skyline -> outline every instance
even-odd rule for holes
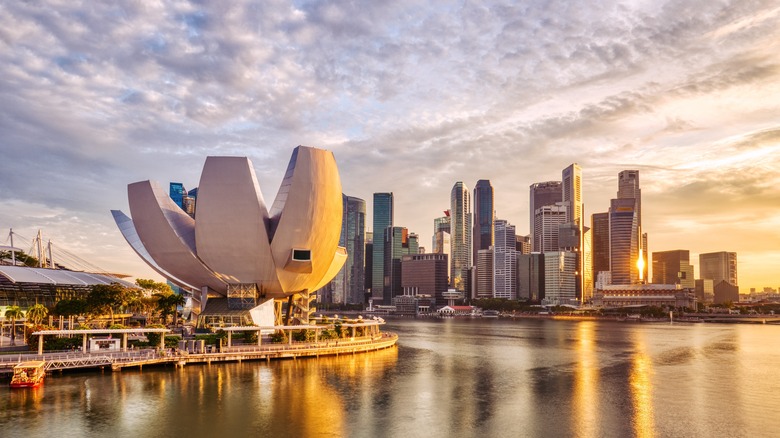
[[[737,251],[740,289],[780,286],[780,178],[776,170],[780,161],[780,101],[780,8],[772,2],[687,2],[619,4],[535,2],[513,7],[497,3],[470,5],[399,3],[355,6],[329,3],[196,5],[185,2],[135,5],[17,2],[1,5],[0,97],[7,104],[0,108],[0,230],[0,243],[10,227],[29,238],[40,228],[58,244],[105,269],[145,277],[155,276],[124,242],[111,217],[110,209],[127,209],[127,184],[146,179],[195,187],[206,155],[237,155],[252,158],[261,187],[279,187],[290,151],[300,143],[334,151],[345,194],[371,202],[373,192],[395,192],[395,225],[406,227],[429,246],[434,220],[448,207],[451,186],[460,180],[472,191],[479,178],[492,180],[497,217],[516,225],[518,234],[529,234],[528,185],[560,178],[560,170],[574,162],[582,166],[584,217],[605,211],[616,196],[618,171],[637,168],[641,173],[643,226],[649,237],[649,252],[688,249],[696,266],[699,252]],[[371,205],[365,221],[372,223]]]

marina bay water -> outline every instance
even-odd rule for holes
[[[181,436],[418,437],[445,436],[621,436],[780,436],[776,418],[780,405],[780,326],[617,322],[483,319],[389,319],[386,329],[400,334],[399,347],[373,353],[314,359],[240,363],[104,372],[93,371],[50,376],[40,389],[25,390],[0,389],[0,429],[3,437],[72,436],[156,437]]]

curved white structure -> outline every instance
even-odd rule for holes
[[[257,299],[283,298],[296,293],[312,292],[332,279],[343,265],[347,257],[346,250],[338,245],[342,216],[342,197],[340,180],[333,152],[298,145],[293,152],[286,174],[270,212],[266,208],[251,161],[245,157],[208,157],[204,166],[198,191],[196,217],[195,221],[178,207],[158,185],[148,181],[128,184],[128,197],[133,220],[117,210],[112,211],[117,224],[130,245],[152,268],[175,283],[188,288],[228,296],[228,289],[257,285]]]

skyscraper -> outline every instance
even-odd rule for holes
[[[532,253],[528,254],[519,254],[517,257],[517,274],[518,290],[517,294],[519,299],[535,300],[540,300],[545,298],[544,293],[544,276],[545,272],[544,263],[544,257],[543,253]]]
[[[694,268],[690,261],[690,254],[689,250],[671,250],[669,251],[653,252],[652,259],[653,272],[652,283],[657,284],[678,284],[685,288],[695,288]]]
[[[183,201],[183,197],[187,195],[187,192],[182,183],[174,182],[169,183],[169,196],[180,208],[185,209]]]
[[[564,205],[560,202],[553,205],[546,205],[539,208],[535,211],[533,224],[534,232],[532,244],[533,248],[535,248],[533,252],[543,252],[558,251],[558,246],[559,232],[560,226],[566,223],[566,210]]]
[[[402,256],[412,254],[417,254],[419,246],[417,234],[409,233],[406,227],[393,226],[385,228],[384,243],[384,256],[383,303],[391,303],[393,297],[403,294],[401,279],[401,262]]]
[[[536,245],[538,241],[536,235],[542,232],[536,228],[535,216],[538,209],[545,206],[555,205],[557,203],[562,202],[562,183],[559,181],[550,181],[546,182],[535,183],[530,185],[530,194],[529,198],[530,204],[530,219],[529,223],[531,240],[531,251],[538,252],[543,252],[544,250]]]
[[[639,255],[638,224],[635,207],[635,203],[633,197],[623,199],[612,199],[609,213],[610,223],[610,261],[611,283],[615,285],[639,284],[639,272],[636,264]]]
[[[451,266],[452,272],[450,277],[453,287],[459,291],[465,291],[465,286],[466,272],[472,264],[471,256],[472,258],[471,246],[472,240],[471,231],[471,205],[469,197],[469,191],[467,187],[464,183],[459,181],[453,187],[451,194],[451,231],[452,261]]]
[[[596,213],[591,216],[592,252],[592,268],[594,280],[593,282],[595,286],[595,280],[598,276],[599,272],[608,272],[610,269],[610,236],[609,213]]]
[[[364,294],[365,273],[364,269],[365,261],[365,216],[366,212],[365,201],[359,198],[343,195],[343,211],[342,228],[339,245],[346,248],[348,257],[346,262],[333,281],[333,303],[339,303],[358,304],[364,301],[363,292]]]
[[[565,304],[571,304],[576,301],[576,283],[577,279],[576,272],[577,254],[569,251],[544,252],[544,303],[556,305]]]
[[[445,216],[434,219],[434,226],[432,242],[432,253],[442,253],[437,246],[437,237],[438,233],[443,231],[449,234],[451,231],[451,223],[450,214],[449,210],[445,210]],[[447,251],[446,254],[450,254]]]
[[[643,271],[641,277],[647,281],[649,268],[648,250],[646,244],[645,245],[647,236],[642,234],[641,195],[641,191],[638,170],[625,170],[618,173],[618,186],[617,199],[634,199],[636,204],[635,208],[637,219],[638,229],[637,233],[638,245],[642,254],[642,259],[644,262]]]
[[[479,250],[475,268],[476,278],[476,290],[473,298],[481,299],[493,297],[493,249]]]
[[[484,249],[488,249],[493,245],[494,239],[494,190],[489,180],[479,180],[475,186],[473,202],[474,206],[473,247],[472,256],[472,260],[476,260],[478,250]]]
[[[515,226],[511,225],[505,220],[495,220],[494,231],[495,240],[493,248],[493,298],[517,299],[516,269],[517,265],[516,259],[517,255],[516,246]]]
[[[385,251],[384,246],[385,241],[384,238],[386,229],[393,226],[394,209],[393,192],[388,193],[374,193],[373,218],[373,229],[374,237],[373,242],[372,273],[372,298],[376,300],[382,300],[385,295],[384,290],[385,267],[384,258]],[[385,304],[389,304],[388,300]]]
[[[566,209],[566,222],[575,224],[581,227],[584,225],[582,221],[582,186],[581,182],[582,176],[582,172],[581,168],[578,164],[574,163],[562,171],[562,201]]]
[[[721,281],[725,281],[733,286],[738,286],[737,269],[737,252],[732,252],[720,251],[722,252],[705,253],[699,255],[699,262],[700,278],[713,280],[714,285],[717,286]]]

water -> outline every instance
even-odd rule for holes
[[[85,372],[51,376],[40,389],[18,391],[0,387],[0,435],[4,437],[83,436],[145,437],[198,436],[398,437],[477,436],[489,437],[552,436],[608,437],[641,436],[780,436],[775,416],[780,412],[780,325],[639,324],[585,321],[433,319],[421,320],[390,320],[386,328],[401,335],[398,348],[360,355],[314,359],[187,366],[183,369],[155,368],[117,372]]]

